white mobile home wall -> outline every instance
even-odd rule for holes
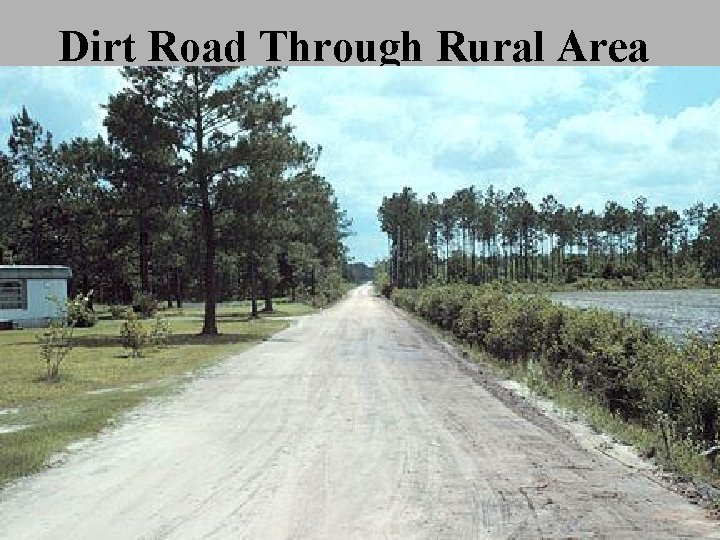
[[[9,272],[8,266],[0,267],[0,280],[7,279],[20,279],[26,281],[27,309],[0,309],[0,320],[11,320],[23,327],[42,327],[47,325],[48,320],[56,316],[58,311],[58,301],[63,307],[67,301],[68,287],[67,277],[58,279],[53,276],[61,267],[54,267],[51,272],[46,272],[50,277],[34,277],[45,274],[39,267],[28,267],[27,273],[21,266],[13,268],[14,272]],[[65,269],[69,278],[70,274],[69,269]]]

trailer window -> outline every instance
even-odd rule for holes
[[[11,280],[0,280],[0,310],[20,309],[25,311],[27,308],[27,298],[26,281],[17,279]]]

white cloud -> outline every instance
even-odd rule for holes
[[[468,184],[483,186],[490,182],[506,190],[520,184],[537,203],[544,194],[553,193],[564,203],[602,210],[605,201],[613,197],[626,204],[642,193],[654,204],[685,204],[695,200],[689,189],[705,196],[716,196],[715,184],[720,167],[720,100],[704,107],[687,108],[668,118],[645,112],[646,94],[655,80],[658,68],[449,68],[404,68],[400,69],[376,68],[335,68],[291,69],[280,86],[299,107],[294,121],[302,138],[325,146],[321,165],[330,180],[334,182],[345,206],[366,216],[374,213],[382,197],[410,184],[422,197],[433,191],[443,197]],[[362,230],[351,244],[369,261],[386,248],[380,232]]]
[[[32,66],[30,67],[0,67],[0,133],[4,139],[9,131],[9,118],[19,113],[23,106],[27,106],[30,115],[40,122],[42,126],[61,139],[79,136],[93,136],[103,131],[102,121],[104,117],[104,112],[100,105],[106,102],[109,95],[118,91],[123,86],[118,67],[66,67]]]

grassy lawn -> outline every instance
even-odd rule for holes
[[[217,316],[219,321],[238,320],[246,320],[251,310],[250,301],[244,301],[242,302],[232,302],[219,304],[217,308]],[[283,301],[275,301],[273,305],[274,309],[273,313],[262,313],[262,317],[284,317],[305,315],[316,312],[316,309],[306,304]],[[173,308],[166,308],[162,309],[161,314],[166,317],[195,317],[202,318],[205,308],[192,305],[189,307],[185,307],[181,309]],[[258,309],[262,310],[264,304],[261,300],[258,304]]]
[[[45,366],[41,359],[35,336],[38,330],[30,329],[0,332],[0,486],[9,481],[41,470],[51,456],[72,442],[95,434],[115,420],[119,413],[138,405],[149,397],[163,395],[175,389],[195,371],[251,346],[288,326],[290,322],[273,317],[306,314],[315,310],[301,304],[277,303],[277,313],[250,321],[244,306],[221,306],[218,317],[219,337],[200,336],[202,308],[162,312],[169,317],[173,332],[167,347],[147,352],[144,358],[131,358],[122,346],[119,337],[122,321],[101,320],[94,328],[75,330],[74,347],[60,369],[60,381],[53,383],[43,381]],[[14,426],[29,426],[19,431],[7,432]]]

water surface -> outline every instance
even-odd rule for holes
[[[551,293],[551,298],[571,307],[584,308],[600,308],[627,315],[655,329],[674,340],[679,340],[689,331],[693,331],[708,334],[720,328],[720,289],[695,289],[690,290],[634,291],[583,291]]]

